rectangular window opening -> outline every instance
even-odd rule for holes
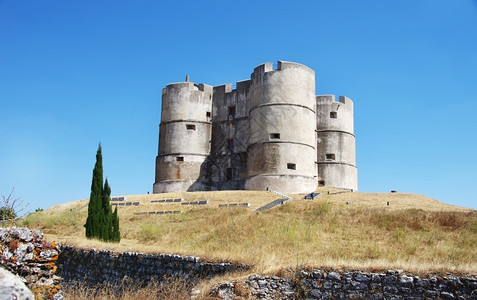
[[[209,117],[210,119],[211,115],[211,112],[207,111],[206,113],[206,117]]]
[[[337,112],[333,112],[335,111],[331,112],[330,113],[330,118],[332,118],[336,119],[337,117]]]
[[[226,168],[225,171],[225,180],[227,181],[231,181],[233,178],[233,169],[231,168]]]
[[[193,124],[186,124],[186,129],[189,130],[195,130],[196,128],[197,127]]]
[[[287,163],[287,169],[296,170],[296,164],[292,163]]]
[[[230,117],[235,117],[236,113],[236,108],[235,106],[231,106],[228,109],[228,113],[229,117],[232,116]]]
[[[280,133],[270,133],[270,139],[280,139]]]
[[[228,146],[229,150],[233,151],[234,149],[234,139],[232,138],[233,139],[228,139]]]
[[[184,157],[178,156],[177,158],[176,156],[176,161],[181,162],[185,161],[184,160]]]
[[[335,154],[326,154],[326,159],[329,160],[335,160]]]

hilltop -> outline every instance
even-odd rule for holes
[[[80,247],[156,253],[173,253],[200,256],[205,259],[238,261],[255,265],[255,272],[272,273],[286,268],[307,267],[328,267],[348,269],[402,269],[415,272],[446,271],[477,274],[477,214],[474,210],[445,204],[425,196],[413,194],[344,192],[339,190],[319,188],[321,195],[313,200],[303,200],[304,195],[291,195],[292,200],[272,209],[256,214],[255,209],[281,197],[271,192],[261,191],[228,191],[125,195],[126,199],[118,202],[139,202],[139,205],[119,206],[119,214],[122,239],[120,244],[108,244],[84,238],[84,225],[87,214],[87,199],[54,206],[44,211],[31,214],[19,224],[43,230],[47,239]],[[183,199],[182,202],[209,201],[204,205],[183,205],[178,202],[152,202],[163,199]],[[250,203],[249,207],[218,207],[228,203]],[[175,214],[149,214],[157,211],[183,211]]]

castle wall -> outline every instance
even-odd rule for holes
[[[348,98],[340,96],[339,101],[335,101],[335,95],[321,95],[316,97],[317,105],[317,145],[318,181],[320,186],[324,186],[357,190],[358,185],[357,180],[357,174],[355,150],[355,140],[353,124],[353,102]]]
[[[314,71],[305,66],[299,64],[279,61],[277,70],[273,70],[273,65],[269,63],[258,66],[252,75],[249,122],[250,126],[250,134],[248,146],[248,159],[247,164],[248,176],[245,183],[245,188],[262,190],[268,188],[287,193],[310,192],[316,189],[316,174],[315,169],[316,149],[315,124],[316,120],[315,109],[315,82]]]
[[[212,127],[211,121],[212,115],[212,87],[207,85],[196,85],[191,82],[182,82],[168,85],[163,91],[162,100],[162,109],[158,155],[156,159],[156,179],[153,189],[154,193],[194,190],[194,184],[200,177],[202,164],[210,153],[210,143]]]

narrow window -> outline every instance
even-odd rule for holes
[[[280,139],[280,133],[270,133],[270,139]]]
[[[225,171],[225,180],[227,181],[231,181],[233,178],[233,169],[231,168],[226,168]]]
[[[236,107],[234,106],[230,106],[228,109],[229,118],[230,116],[235,117],[236,111]]]
[[[326,159],[329,160],[335,160],[335,154],[326,154]]]
[[[186,124],[186,129],[189,130],[195,130],[196,128],[196,126],[192,124]]]
[[[184,157],[178,156],[177,158],[176,156],[176,161],[181,162],[185,161],[184,160]]]
[[[207,111],[206,113],[206,117],[211,117],[211,112]]]
[[[332,118],[336,119],[337,117],[337,112],[330,112],[330,118]]]
[[[325,181],[323,180],[319,180],[318,182],[318,186],[322,187],[323,186],[325,185]]]
[[[234,149],[234,139],[232,138],[233,139],[228,139],[228,146],[229,150],[233,151]]]
[[[296,170],[296,164],[292,163],[287,163],[287,169]]]

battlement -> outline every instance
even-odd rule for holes
[[[231,83],[227,83],[222,85],[216,86],[213,87],[214,91],[214,93],[219,93],[223,94],[230,93],[232,90],[232,85]]]
[[[330,94],[326,94],[324,95],[318,95],[317,94],[316,99],[319,104],[326,104],[341,103],[345,105],[347,104],[351,104],[353,103],[351,99],[347,97],[343,96],[338,96],[338,98],[335,97],[337,96]]]
[[[262,79],[262,75],[266,73],[286,70],[289,69],[301,69],[313,74],[314,75],[315,71],[310,68],[302,64],[297,63],[293,62],[283,61],[278,60],[277,63],[277,67],[274,69],[273,63],[269,62],[260,65],[254,68],[254,71],[251,75],[251,80],[256,80],[260,81]]]
[[[292,68],[296,69],[297,68],[302,69],[306,71],[314,74],[316,72],[310,68],[302,64],[297,63],[293,62],[283,61],[278,61],[277,64],[277,70],[279,71],[288,69]]]
[[[205,84],[201,84],[203,83],[198,84],[188,81],[184,81],[186,82],[177,82],[169,84],[164,88],[162,90],[162,94],[168,93],[167,92],[167,90],[174,89],[178,89],[186,87],[190,90],[192,91],[196,90],[197,91],[207,92],[212,91],[212,86]]]
[[[233,85],[230,83],[213,87],[214,91],[214,93],[219,93],[225,95],[232,93],[238,92],[239,93],[248,93],[249,88],[252,81],[250,79],[239,81],[237,81],[235,85],[237,87],[233,89]]]

